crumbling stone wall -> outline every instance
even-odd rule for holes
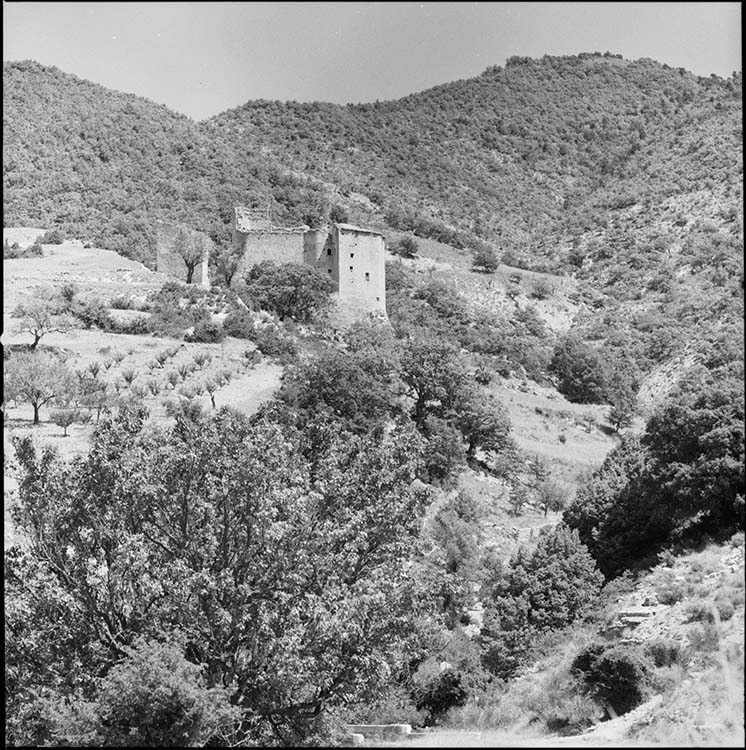
[[[288,263],[304,263],[304,233],[308,227],[282,229],[276,228],[268,230],[252,230],[236,233],[234,241],[237,247],[241,249],[241,258],[238,269],[239,274],[243,273],[254,265],[266,260],[274,261],[279,264]]]
[[[241,257],[237,273],[242,274],[256,264],[268,260],[281,264],[286,263],[304,263],[304,234],[309,228],[305,225],[294,227],[272,227],[268,210],[264,209],[250,209],[237,206],[234,210],[233,243],[236,249],[240,251]]]
[[[193,243],[193,247],[201,249],[201,258],[197,263],[194,269],[191,283],[209,287],[208,265],[210,253],[214,251],[214,242],[205,234],[180,225],[163,222],[156,222],[154,226],[156,234],[156,270],[182,282],[187,282],[187,265],[179,251],[179,247],[184,240],[189,243]]]

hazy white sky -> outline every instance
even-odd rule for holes
[[[270,2],[99,2],[83,3],[3,2],[3,60],[33,59],[111,88],[144,96],[199,120],[252,99],[353,102],[393,99],[443,83],[477,75],[490,65],[502,65],[512,54],[535,57],[607,50],[630,59],[647,57],[703,75],[714,73],[724,77],[741,68],[741,3],[423,2],[274,3]]]

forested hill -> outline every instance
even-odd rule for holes
[[[232,206],[246,202],[249,195],[272,195],[277,219],[295,218],[303,206],[316,199],[319,189],[302,178],[288,176],[276,163],[257,158],[253,147],[232,143],[226,138],[207,137],[197,123],[160,105],[134,95],[117,92],[32,61],[5,63],[3,67],[3,157],[4,225],[57,226],[72,235],[139,260],[153,261],[152,226],[156,219],[182,221],[206,231],[219,232],[230,220]]]
[[[704,78],[645,59],[632,62],[611,56],[583,55],[571,57],[511,58],[505,68],[492,67],[476,78],[449,83],[396,101],[346,106],[253,101],[213,118],[204,127],[205,132],[256,148],[296,171],[323,176],[343,189],[365,194],[389,209],[388,220],[401,223],[400,213],[411,213],[466,229],[519,252],[535,243],[537,237],[565,229],[577,214],[604,227],[608,211],[642,201],[658,201],[676,194],[713,190],[718,202],[740,203],[740,197],[727,191],[737,185],[741,175],[741,76]]]
[[[137,96],[118,93],[34,62],[4,63],[4,178],[5,224],[59,226],[74,234],[140,259],[151,258],[150,225],[154,219],[178,219],[216,234],[224,230],[233,204],[270,201],[277,221],[298,221],[307,213],[339,202],[353,212],[352,218],[415,231],[462,247],[478,236],[502,248],[505,261],[565,272],[598,259],[598,245],[624,245],[617,235],[629,232],[634,245],[653,229],[675,241],[685,239],[699,220],[741,236],[742,132],[742,78],[701,77],[648,60],[628,61],[611,55],[585,54],[567,57],[511,58],[504,68],[492,67],[476,78],[449,83],[396,101],[357,105],[253,101],[200,124]]]

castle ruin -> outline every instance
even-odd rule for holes
[[[385,294],[385,248],[383,235],[376,231],[342,223],[333,223],[330,227],[310,228],[306,225],[285,228],[272,226],[269,209],[250,209],[237,206],[234,211],[233,241],[241,256],[239,274],[265,260],[281,263],[301,263],[314,267],[334,280],[336,309],[332,317],[334,325],[341,327],[372,314],[386,317]]]
[[[385,286],[385,247],[383,235],[376,231],[344,223],[333,223],[330,227],[312,228],[307,226],[279,227],[273,225],[269,209],[234,207],[233,244],[239,258],[237,274],[242,276],[253,266],[266,260],[279,264],[296,263],[312,266],[331,278],[335,286],[335,309],[330,318],[333,326],[344,327],[371,314],[386,317]],[[209,287],[208,262],[214,244],[207,235],[176,224],[156,222],[157,270],[185,282]]]

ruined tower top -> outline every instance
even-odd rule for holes
[[[272,228],[270,209],[268,206],[264,208],[235,207],[235,229],[239,231],[268,230]]]

